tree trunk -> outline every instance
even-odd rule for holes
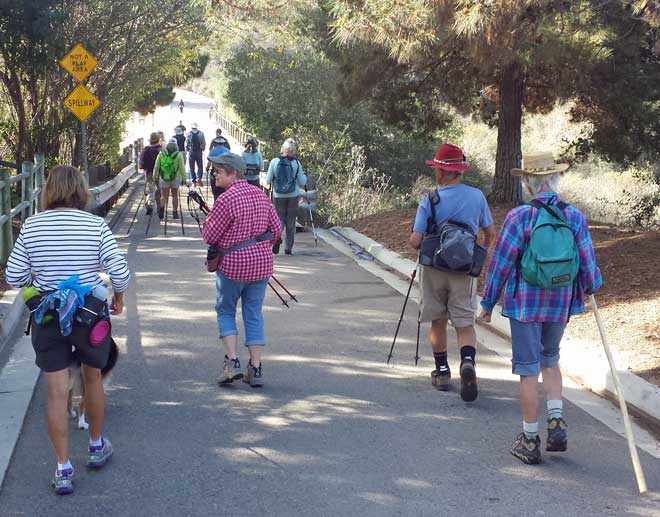
[[[502,76],[500,80],[499,96],[498,135],[497,143],[496,166],[492,193],[489,196],[489,201],[497,203],[520,203],[522,195],[520,179],[511,175],[511,169],[520,167],[522,158],[521,145],[521,132],[523,97],[524,82],[521,67],[517,61],[503,68]]]

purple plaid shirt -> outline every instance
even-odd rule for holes
[[[522,277],[520,269],[520,260],[529,243],[531,231],[538,217],[538,209],[523,204],[509,212],[501,228],[489,267],[483,293],[482,308],[492,311],[504,290],[503,315],[524,322],[566,322],[568,317],[585,311],[584,294],[591,294],[598,290],[602,284],[601,273],[595,262],[595,252],[586,219],[578,209],[570,205],[563,212],[569,225],[574,233],[580,256],[580,267],[574,289],[570,286],[553,289],[546,289],[528,284]],[[554,196],[559,200],[558,196],[551,192],[542,192],[533,197],[544,203]]]

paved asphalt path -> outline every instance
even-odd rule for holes
[[[146,219],[141,212],[129,235],[125,236],[138,196],[115,228],[134,274],[124,315],[114,319],[114,332],[123,352],[108,389],[106,432],[117,450],[110,464],[96,473],[84,468],[87,434],[70,426],[71,459],[76,469],[76,494],[57,498],[47,486],[55,464],[44,426],[45,384],[40,379],[0,495],[0,515],[101,515],[124,516],[195,515],[554,515],[660,515],[658,497],[638,497],[625,440],[571,404],[564,410],[570,426],[569,453],[545,455],[542,466],[524,466],[507,451],[520,426],[516,378],[507,374],[508,361],[479,348],[480,396],[474,404],[462,403],[457,391],[439,393],[430,384],[431,359],[425,344],[419,368],[413,365],[416,304],[410,304],[395,353],[395,366],[385,366],[385,359],[404,298],[348,258],[322,243],[315,247],[310,234],[298,234],[293,256],[277,256],[277,275],[301,300],[286,310],[269,290],[265,308],[268,342],[264,357],[265,388],[257,391],[240,382],[222,389],[215,384],[223,358],[214,320],[214,277],[203,268],[205,249],[196,226],[185,212],[186,236],[170,220],[167,237],[154,217],[149,237],[145,237]],[[660,462],[640,452],[651,490],[660,487]],[[457,372],[457,352],[454,342],[450,346],[451,368]]]

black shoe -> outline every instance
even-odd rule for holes
[[[561,418],[553,418],[548,420],[547,425],[548,435],[546,445],[546,451],[553,452],[563,452],[567,450],[567,435],[566,431],[567,425],[565,421]]]
[[[146,209],[146,214],[147,216],[151,216],[153,212],[153,207],[151,206],[147,206]]]
[[[441,371],[435,370],[431,372],[432,384],[436,388],[441,391],[449,391],[451,388],[451,373],[448,367],[446,369]]]
[[[174,210],[173,213],[173,219],[179,219],[179,216],[178,211]]]
[[[158,208],[158,216],[160,220],[163,220],[164,218],[165,213],[164,212],[164,208]]]
[[[461,388],[460,393],[461,397],[464,401],[469,402],[474,401],[478,395],[476,370],[474,362],[469,359],[465,359],[460,366]]]
[[[286,255],[290,255],[292,254],[292,250],[286,250],[285,248],[285,253]]]
[[[279,238],[273,246],[272,249],[273,254],[279,254],[280,248],[281,243],[283,242]]]
[[[540,439],[537,435],[533,440],[528,439],[524,433],[519,434],[510,451],[512,455],[527,464],[538,464],[541,462]]]

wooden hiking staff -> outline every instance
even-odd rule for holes
[[[645,494],[647,491],[647,486],[635,443],[627,407],[622,388],[611,351],[605,329],[594,296],[590,294],[590,301],[592,305],[606,355],[609,363],[621,410],[624,422],[625,432],[632,461],[640,494]]]

